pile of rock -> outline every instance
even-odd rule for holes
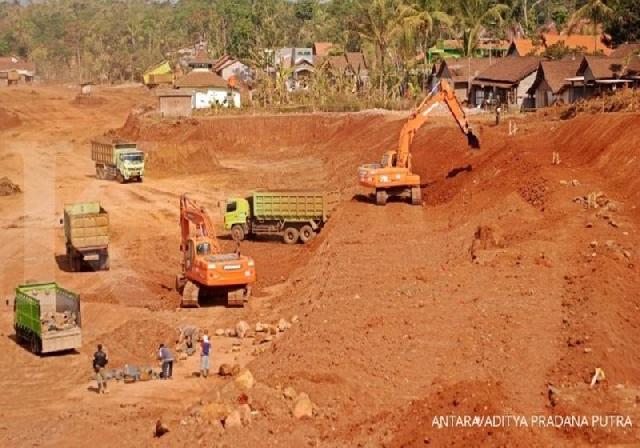
[[[17,194],[21,192],[20,187],[16,184],[13,183],[10,179],[6,177],[2,177],[0,180],[0,196],[9,196]]]
[[[47,313],[41,317],[41,328],[44,333],[67,330],[72,329],[77,327],[77,315],[73,312],[66,311],[64,312],[55,312]]]
[[[213,333],[218,337],[230,337],[242,339],[247,338],[254,338],[254,343],[259,344],[272,341],[275,336],[286,331],[291,328],[292,324],[299,321],[298,316],[292,316],[291,323],[284,318],[282,318],[275,324],[270,324],[258,322],[253,327],[245,321],[239,321],[234,328],[219,328]]]

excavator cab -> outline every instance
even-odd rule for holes
[[[386,168],[391,168],[396,166],[397,162],[397,152],[395,151],[388,151],[384,153],[382,158],[381,167]]]

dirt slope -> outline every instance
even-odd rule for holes
[[[8,297],[15,284],[30,278],[52,278],[82,293],[85,346],[78,355],[35,358],[12,341],[11,309],[0,311],[0,350],[14,360],[15,367],[0,362],[0,438],[11,446],[30,444],[55,446],[80,444],[100,430],[106,440],[119,440],[123,446],[160,445],[297,446],[547,446],[640,443],[638,428],[560,428],[436,429],[431,422],[435,415],[630,415],[637,423],[640,364],[637,316],[639,301],[637,180],[639,114],[580,116],[567,122],[522,120],[516,137],[507,136],[507,123],[497,128],[477,121],[483,149],[472,154],[451,122],[438,116],[416,136],[413,161],[424,182],[424,208],[393,201],[382,209],[369,202],[368,192],[355,185],[358,164],[377,161],[383,151],[395,147],[402,117],[375,113],[223,118],[164,122],[129,112],[152,101],[144,90],[100,90],[97,104],[79,104],[72,89],[50,88],[36,91],[0,92],[3,106],[20,117],[23,126],[3,132],[0,141],[0,176],[7,175],[23,189],[23,195],[0,198],[3,269],[0,276],[2,291]],[[244,310],[215,307],[176,312],[177,295],[171,290],[178,263],[177,199],[188,190],[218,217],[217,202],[228,197],[244,195],[257,188],[301,188],[341,190],[343,200],[325,229],[311,245],[290,247],[273,241],[248,241],[241,249],[256,258],[259,277],[254,301]],[[194,380],[195,359],[179,365],[174,382],[119,385],[102,401],[89,391],[90,357],[96,342],[108,345],[115,364],[151,362],[156,344],[172,339],[172,328],[190,321],[211,330],[233,326],[239,320],[270,322],[299,315],[300,322],[257,352],[250,343],[233,353],[230,338],[214,339],[214,367],[221,362],[247,362],[259,383],[249,396],[256,414],[250,427],[225,431],[219,426],[184,419],[199,402],[216,401],[223,380]],[[98,197],[112,214],[112,262],[110,272],[73,274],[66,272],[58,216],[62,203]],[[143,185],[119,185],[95,179],[88,155],[88,139],[114,128],[149,151],[150,172]],[[280,390],[289,385],[308,394],[316,406],[314,419],[295,420]],[[172,429],[160,442],[152,439],[150,429],[159,417]],[[588,386],[594,367],[604,368],[608,381],[592,389]],[[583,198],[599,191],[598,208],[586,208]],[[560,151],[561,165],[551,165],[552,151]],[[42,408],[60,417],[47,418]]]

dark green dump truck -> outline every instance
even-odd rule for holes
[[[80,348],[82,343],[81,326],[80,300],[78,295],[59,286],[54,282],[48,283],[23,285],[17,286],[14,304],[14,327],[17,340],[27,344],[33,353],[40,354]]]
[[[224,220],[225,229],[230,230],[233,238],[239,241],[251,235],[281,235],[285,243],[292,244],[300,241],[307,243],[312,240],[328,220],[330,213],[337,203],[339,198],[338,194],[313,191],[278,191],[276,192],[254,192],[249,198],[232,198],[226,201]]]

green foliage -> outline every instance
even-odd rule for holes
[[[612,9],[612,13],[610,19],[606,28],[606,32],[611,35],[613,42],[617,44],[628,42],[640,41],[640,1],[636,0],[612,0],[610,3]]]

